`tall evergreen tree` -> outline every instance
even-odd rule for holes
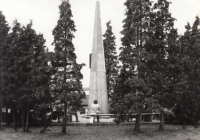
[[[21,88],[21,83],[18,81],[19,77],[19,70],[20,70],[19,66],[16,61],[21,54],[19,53],[18,55],[18,52],[21,52],[18,49],[19,42],[18,42],[21,30],[21,24],[16,21],[14,21],[13,24],[12,32],[7,37],[5,49],[3,51],[3,55],[4,53],[2,60],[3,64],[4,64],[2,68],[2,74],[3,86],[2,91],[4,94],[4,98],[5,98],[4,102],[7,108],[8,108],[12,109],[13,121],[13,128],[16,129],[16,111],[22,103],[19,101],[21,96],[19,90],[20,86]]]
[[[29,79],[28,78],[26,84],[25,82],[26,87],[30,87],[29,91],[29,95],[28,97],[28,93],[23,96],[25,100],[23,102],[25,103],[27,112],[27,119],[26,123],[30,122],[29,121],[28,119],[30,109],[33,109],[36,104],[47,103],[49,102],[49,96],[50,98],[49,89],[49,84],[50,73],[49,68],[47,64],[48,60],[46,54],[47,52],[45,44],[44,46],[45,41],[42,34],[37,35],[34,29],[32,29],[32,22],[26,26],[24,31],[23,34],[21,42],[23,42],[24,43],[20,46],[29,47],[30,56],[26,59],[28,59],[28,62],[26,62],[28,65],[30,71],[28,71],[27,75]],[[26,124],[26,131],[28,131],[28,127]],[[27,52],[23,58],[27,57]],[[23,109],[22,107],[22,112],[24,112]]]
[[[6,48],[4,54],[3,60],[4,64],[3,70],[4,88],[3,90],[6,94],[6,103],[7,107],[11,108],[13,111],[14,128],[16,127],[15,122],[16,118],[15,117],[15,112],[18,111],[22,112],[22,125],[24,131],[28,131],[29,117],[29,111],[34,108],[34,105],[41,101],[41,97],[45,97],[48,93],[48,83],[49,75],[46,56],[45,53],[45,47],[44,45],[45,41],[42,35],[37,35],[35,31],[32,28],[32,22],[26,26],[21,26],[21,24],[14,20],[14,26],[11,33],[9,35],[6,44]],[[25,111],[26,113],[26,122],[25,119]],[[25,121],[26,123],[26,130],[25,127]]]
[[[2,93],[2,84],[3,86],[2,81],[3,83],[2,76],[2,68],[3,64],[2,61],[3,55],[3,51],[5,48],[5,43],[8,35],[9,27],[6,20],[4,15],[3,15],[1,11],[0,12],[0,92],[1,90],[0,95],[0,103],[1,101],[0,106],[0,130],[1,130],[2,114],[2,109],[3,105],[5,108],[4,103],[4,101],[5,97],[3,100],[4,93]]]
[[[171,33],[174,32],[174,23],[175,19],[173,18],[169,12],[169,4],[171,3],[166,0],[158,0],[158,1],[154,3],[151,15],[150,16],[149,28],[148,35],[148,39],[145,46],[147,53],[148,54],[145,61],[148,70],[145,76],[145,82],[147,83],[148,87],[152,88],[152,90],[154,94],[155,99],[157,99],[162,107],[165,107],[169,104],[165,101],[166,97],[165,94],[168,94],[167,89],[167,83],[166,79],[167,75],[166,74],[167,56],[167,47],[169,46],[168,41],[171,36]],[[160,130],[164,130],[163,123],[163,117],[162,117],[161,116]],[[163,116],[163,110],[162,108],[161,111],[161,115]]]
[[[78,93],[83,94],[82,86],[80,80],[83,77],[80,71],[83,65],[84,64],[77,64],[76,59],[75,49],[72,40],[74,37],[73,32],[77,31],[76,30],[75,27],[74,22],[72,19],[71,5],[70,5],[69,1],[62,1],[61,5],[59,7],[60,14],[59,19],[56,26],[53,30],[54,40],[52,44],[56,45],[55,46],[55,56],[53,64],[53,67],[56,67],[57,72],[54,76],[55,81],[56,85],[54,89],[55,92],[54,92],[64,105],[64,116],[63,120],[62,133],[66,133],[66,127],[67,103],[70,101],[69,94],[72,91],[78,91]],[[79,100],[80,102],[80,97]]]
[[[122,40],[121,38],[123,47],[119,48],[121,49],[119,60],[121,60],[123,66],[126,70],[127,74],[128,73],[124,83],[128,85],[130,90],[123,94],[127,94],[126,98],[128,103],[129,102],[134,105],[129,107],[129,109],[133,112],[137,113],[135,128],[135,131],[140,131],[140,124],[141,112],[143,109],[143,104],[145,103],[140,101],[145,101],[146,95],[147,92],[149,95],[150,88],[149,90],[147,86],[143,86],[141,85],[145,85],[143,78],[143,76],[145,72],[144,57],[146,56],[146,51],[144,47],[145,44],[147,39],[148,25],[150,17],[151,9],[151,5],[152,3],[148,0],[141,0],[137,1],[133,0],[128,0],[124,3],[127,8],[125,15],[126,15],[126,19],[124,19],[124,23],[122,32],[121,32],[123,36]],[[133,99],[134,100],[129,100],[129,99]]]
[[[154,102],[157,100],[159,101],[159,106],[165,106],[168,104],[164,100],[164,95],[167,89],[166,78],[166,71],[165,67],[167,60],[167,53],[166,49],[169,45],[168,40],[174,31],[173,25],[175,19],[171,17],[171,15],[169,12],[169,5],[170,3],[166,0],[159,0],[151,7],[152,4],[149,0],[145,1],[141,0],[137,1],[128,0],[125,4],[127,7],[126,13],[127,17],[124,21],[124,28],[122,32],[124,36],[122,39],[122,43],[123,47],[121,47],[120,59],[124,67],[126,67],[127,71],[129,75],[124,82],[130,86],[130,90],[127,94],[127,99],[135,105],[134,111],[138,113],[136,119],[135,131],[140,131],[140,122],[141,112],[144,111],[143,106],[147,106],[147,104]],[[163,118],[161,121],[160,129],[163,130]],[[162,115],[164,110],[160,107]],[[154,92],[154,98],[150,95]]]
[[[200,56],[199,50],[200,48],[199,43],[200,31],[199,26],[200,28],[200,22],[199,17],[196,17],[192,27],[191,27],[189,23],[185,26],[186,30],[183,36],[181,36],[180,41],[181,49],[180,47],[181,57],[180,62],[183,68],[182,72],[183,71],[184,75],[182,79],[182,86],[180,86],[182,93],[181,95],[180,93],[177,99],[177,107],[175,111],[175,114],[184,125],[183,128],[185,128],[186,123],[189,122],[193,122],[195,127],[197,126],[197,123],[200,117],[199,113],[200,106],[199,101],[200,97],[199,92],[200,91],[199,84],[199,79],[200,75],[199,71],[200,65],[199,54]]]
[[[116,79],[118,71],[117,68],[118,61],[117,60],[115,39],[116,39],[112,31],[112,26],[109,24],[111,23],[110,21],[106,23],[107,27],[107,29],[104,35],[102,36],[106,39],[103,40],[104,48],[105,61],[106,71],[107,90],[108,92],[108,99],[112,95],[114,88],[115,83],[116,85]]]

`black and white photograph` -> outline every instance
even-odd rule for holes
[[[200,0],[0,0],[0,140],[77,140],[200,140],[200,97]]]

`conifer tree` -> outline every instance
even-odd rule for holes
[[[5,45],[6,39],[8,35],[9,27],[6,20],[4,15],[3,15],[1,11],[0,12],[0,84],[1,82],[0,87],[0,103],[1,101],[0,106],[0,114],[2,114],[2,107],[5,107],[4,102],[5,98],[3,98],[4,94],[3,92],[2,94],[2,84],[3,86],[2,81],[3,83],[2,76],[2,70],[3,62],[2,64],[3,52],[4,48],[5,50]],[[0,115],[0,131],[1,129],[2,115]]]
[[[180,47],[181,56],[180,63],[182,67],[182,70],[183,76],[181,80],[180,84],[178,84],[181,89],[181,94],[177,98],[177,106],[175,110],[175,114],[180,121],[184,124],[183,127],[184,128],[186,127],[186,123],[191,122],[194,124],[194,127],[197,127],[197,123],[200,117],[199,112],[199,105],[200,107],[199,101],[200,97],[199,92],[200,90],[199,85],[200,87],[199,79],[200,75],[199,71],[200,65],[200,61],[199,59],[200,55],[199,51],[200,51],[199,41],[200,33],[200,28],[199,30],[200,22],[199,17],[196,17],[192,27],[191,27],[189,23],[185,26],[186,30],[183,36],[181,36],[180,41]]]
[[[34,29],[32,29],[32,21],[26,26],[21,26],[21,24],[14,20],[14,26],[11,33],[9,35],[6,42],[6,47],[3,58],[4,65],[3,70],[4,88],[3,90],[6,96],[6,106],[12,109],[14,122],[13,124],[16,129],[15,116],[15,112],[18,111],[22,112],[22,123],[23,131],[28,131],[29,118],[29,114],[30,110],[34,108],[34,105],[38,104],[42,97],[45,99],[49,97],[48,88],[49,72],[47,64],[46,54],[44,45],[45,41],[42,35],[37,35]],[[26,120],[24,120],[26,111]],[[42,103],[46,102],[44,99]],[[26,126],[25,124],[26,121]]]
[[[171,36],[174,31],[174,24],[175,18],[171,17],[171,13],[169,13],[169,4],[171,3],[166,0],[158,0],[158,1],[154,3],[150,17],[148,36],[149,37],[146,43],[145,47],[148,55],[147,56],[145,61],[148,71],[146,74],[146,76],[145,80],[149,88],[150,87],[151,88],[153,93],[154,93],[154,98],[159,101],[158,102],[161,107],[165,107],[169,104],[165,101],[166,94],[168,94],[167,89],[167,82],[166,78],[167,76],[166,72],[167,58],[167,47],[169,46],[169,42],[168,42]],[[161,117],[160,130],[164,130],[163,123],[163,117],[162,117]],[[161,116],[163,116],[164,113],[162,108],[160,108],[161,112]],[[169,41],[173,41],[172,39]]]
[[[74,22],[72,19],[71,5],[70,5],[69,1],[62,1],[61,5],[59,7],[60,15],[56,26],[53,30],[54,40],[52,44],[56,45],[55,46],[54,51],[55,49],[55,54],[54,61],[52,64],[55,68],[57,72],[56,72],[54,76],[55,82],[55,86],[54,90],[57,98],[64,104],[64,116],[63,120],[62,133],[66,133],[66,127],[67,107],[69,101],[70,103],[70,98],[71,98],[69,93],[75,91],[82,95],[84,93],[82,89],[82,85],[80,81],[83,77],[81,73],[80,72],[81,69],[84,64],[77,64],[76,59],[75,49],[72,40],[74,37],[73,32],[75,32],[76,31]],[[79,100],[80,102],[80,97]]]
[[[112,26],[109,24],[111,23],[110,21],[106,23],[107,27],[107,29],[103,37],[105,37],[104,41],[103,39],[104,49],[105,60],[106,72],[107,89],[108,93],[108,99],[112,95],[114,88],[115,83],[116,85],[116,78],[118,70],[117,69],[117,64],[118,64],[117,60],[115,39],[116,39],[112,31]]]
[[[48,61],[46,53],[47,53],[46,46],[44,45],[45,41],[42,34],[37,35],[34,29],[32,29],[32,21],[31,23],[27,25],[24,29],[25,29],[23,32],[23,36],[21,36],[22,40],[20,41],[25,42],[20,46],[28,47],[29,45],[30,49],[29,47],[30,56],[26,59],[30,59],[26,62],[29,66],[28,77],[26,84],[25,82],[26,87],[30,87],[29,92],[29,93],[33,93],[28,96],[28,92],[24,98],[24,102],[26,106],[27,114],[27,119],[26,123],[30,122],[28,121],[29,110],[42,103],[48,103],[49,101],[50,94],[49,93],[49,84],[50,72],[49,68],[47,64]],[[26,131],[28,131],[28,127],[26,124]],[[27,57],[27,54],[24,55],[23,58]],[[22,111],[23,113],[23,109],[22,107]],[[28,102],[28,103],[25,102],[29,101]]]
[[[12,109],[13,121],[13,128],[16,129],[16,110],[20,108],[19,107],[21,104],[20,100],[21,94],[20,96],[19,88],[21,85],[22,84],[18,81],[19,77],[19,71],[20,69],[16,62],[20,54],[18,54],[18,48],[19,42],[18,42],[21,30],[21,24],[16,21],[14,21],[13,24],[12,32],[8,35],[5,46],[5,49],[3,49],[3,54],[2,63],[4,64],[2,68],[2,74],[3,86],[2,91],[4,94],[4,102],[7,108],[8,108]]]
[[[142,99],[144,101],[146,97],[146,93],[149,93],[150,89],[146,86],[141,86],[146,84],[143,79],[143,76],[145,72],[144,57],[146,56],[146,52],[144,46],[145,42],[146,44],[148,29],[148,25],[150,17],[151,9],[151,2],[148,0],[141,0],[137,1],[133,0],[128,0],[124,3],[127,8],[125,15],[126,15],[126,19],[124,19],[124,23],[122,32],[121,32],[123,36],[122,40],[122,44],[123,46],[119,49],[121,50],[119,58],[119,60],[121,60],[123,66],[126,70],[127,74],[127,76],[124,82],[124,84],[128,85],[130,90],[123,94],[127,94],[125,100],[127,99],[127,103],[128,102],[133,105],[128,108],[133,112],[137,113],[135,128],[135,131],[140,131],[140,123],[141,113],[143,109],[142,107],[144,102],[141,102]]]

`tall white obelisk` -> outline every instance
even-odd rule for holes
[[[108,97],[107,93],[106,76],[105,61],[103,44],[102,37],[101,23],[100,10],[100,4],[98,0],[96,3],[95,16],[94,27],[93,40],[93,44],[91,60],[91,64],[90,81],[89,99],[88,103],[89,102],[88,106],[90,110],[91,105],[95,99],[96,100],[97,100],[101,108],[101,113],[108,113]]]

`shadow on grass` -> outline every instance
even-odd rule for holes
[[[187,132],[193,134],[197,134],[197,133],[191,126],[187,129],[183,130],[181,125],[165,125],[164,128],[165,129],[164,131],[160,131],[159,129],[159,125],[141,125],[141,131],[139,132],[135,132],[134,130],[134,126],[131,127],[133,128],[129,128],[125,129],[124,134],[125,135],[130,136],[140,139],[153,139],[158,138],[165,139],[177,137],[177,135],[183,135],[187,133]]]
[[[159,126],[160,125],[141,125],[141,132],[134,132],[134,125],[109,125],[105,126],[67,126],[67,131],[66,135],[61,133],[62,128],[59,126],[50,126],[43,134],[39,134],[41,128],[35,128],[31,127],[29,133],[23,133],[21,128],[16,131],[15,131],[11,128],[3,128],[3,130],[0,135],[3,134],[2,137],[4,139],[12,140],[12,138],[16,140],[21,140],[21,138],[34,140],[36,139],[41,140],[39,139],[58,140],[70,139],[83,140],[83,139],[90,140],[132,140],[130,139],[138,140],[145,139],[143,140],[150,139],[167,139],[165,140],[172,139],[188,139],[189,137],[194,135],[199,137],[200,139],[200,134],[198,133],[200,129],[195,129],[191,126],[189,127],[185,130],[182,129],[182,126],[172,125],[165,125],[165,131],[162,132],[158,130]],[[197,139],[199,138],[193,137],[193,139]]]

